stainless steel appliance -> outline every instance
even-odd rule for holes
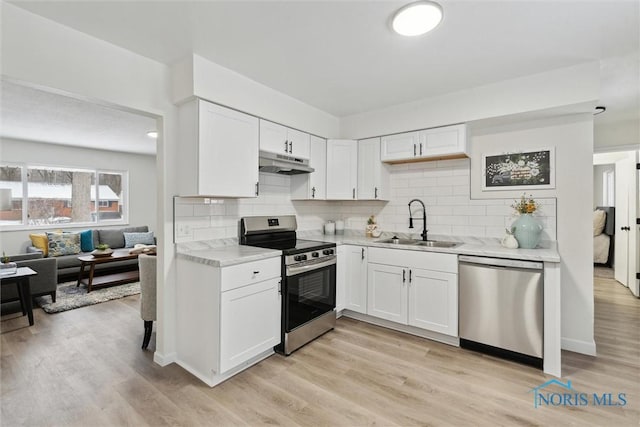
[[[459,260],[459,327],[461,347],[482,351],[509,358],[541,368],[543,355],[543,263],[506,259],[501,259],[460,255]]]
[[[335,306],[336,296],[336,244],[297,239],[296,234],[297,225],[295,215],[270,217],[264,216],[242,218],[240,224],[240,244],[248,245],[282,250],[282,322],[281,343],[275,347],[276,351],[287,355],[326,332],[334,328],[336,320]]]
[[[287,155],[272,153],[264,151],[259,151],[259,170],[263,172],[290,175],[309,173],[314,172],[313,168],[309,166],[309,160]]]

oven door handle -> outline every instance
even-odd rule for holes
[[[286,266],[286,276],[292,276],[310,271],[311,271],[332,265],[336,264],[336,256],[327,257],[321,262],[299,266]]]

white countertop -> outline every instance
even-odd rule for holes
[[[239,245],[237,239],[219,239],[221,240],[202,241],[176,244],[177,258],[184,259],[217,267],[222,267],[276,257],[280,257],[283,253],[278,250]]]
[[[560,259],[556,242],[544,242],[541,247],[534,249],[510,249],[502,247],[498,239],[486,238],[440,236],[436,235],[428,236],[432,240],[457,241],[462,243],[452,248],[438,248],[415,245],[402,245],[377,242],[392,237],[392,233],[386,233],[382,236],[377,238],[367,238],[365,234],[347,230],[345,235],[325,235],[315,231],[306,231],[298,232],[298,238],[308,240],[314,240],[333,243],[340,245],[344,244],[407,250],[493,257],[559,263]],[[221,267],[281,256],[282,251],[255,247],[239,245],[237,238],[193,242],[177,244],[177,257],[217,267]],[[398,233],[398,237],[407,238],[411,236]]]
[[[437,240],[461,242],[463,244],[450,248],[439,248],[414,245],[402,245],[386,243],[378,243],[378,241],[393,237],[393,233],[387,233],[377,238],[367,238],[364,233],[356,233],[351,230],[347,230],[345,235],[325,235],[318,232],[298,232],[298,238],[335,243],[339,245],[344,244],[418,251],[435,252],[503,258],[559,263],[560,259],[556,242],[543,242],[539,248],[533,249],[509,249],[501,246],[499,239],[450,236],[429,235],[429,240]],[[407,234],[396,233],[399,238],[410,238]]]

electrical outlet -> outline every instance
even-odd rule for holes
[[[203,200],[205,205],[211,204],[211,199],[209,198],[204,198]]]

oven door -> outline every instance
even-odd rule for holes
[[[284,315],[283,320],[284,332],[289,332],[321,315],[334,309],[336,300],[336,257],[328,257],[323,259],[319,263],[296,266],[288,266],[286,270],[283,300]]]

